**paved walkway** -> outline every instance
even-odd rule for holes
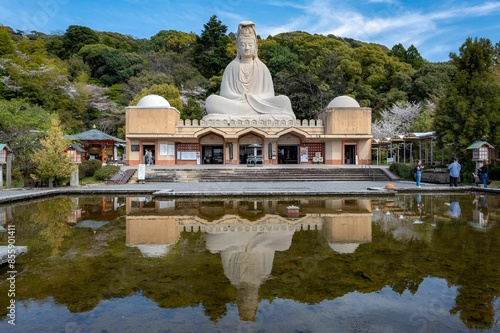
[[[125,195],[130,194],[149,194],[160,197],[170,197],[174,196],[181,197],[224,196],[303,196],[312,195],[316,196],[349,195],[358,195],[362,196],[371,195],[394,195],[398,193],[452,192],[477,191],[484,191],[489,193],[500,194],[500,189],[484,189],[476,187],[464,186],[453,188],[447,186],[432,184],[422,184],[422,188],[416,188],[414,182],[404,181],[367,182],[363,181],[356,182],[350,181],[320,181],[316,182],[201,182],[171,183],[156,183],[113,185],[102,184],[98,185],[75,187],[64,187],[52,189],[0,189],[0,203],[4,203],[21,200],[27,200],[56,195],[71,195],[86,194],[90,195],[115,194]],[[395,189],[391,190],[384,189],[387,184],[393,185]]]

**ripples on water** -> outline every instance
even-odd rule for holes
[[[500,332],[500,242],[498,197],[467,195],[410,195],[382,198],[310,198],[198,200],[191,199],[155,200],[150,197],[98,197],[60,198],[0,207],[0,245],[7,245],[9,225],[15,227],[15,244],[28,246],[28,253],[18,258],[16,264],[15,300],[17,305],[15,326],[10,325],[7,307],[12,298],[9,294],[8,267],[2,266],[0,288],[0,331],[5,332],[479,332]]]

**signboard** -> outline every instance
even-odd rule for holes
[[[301,163],[308,162],[308,147],[306,146],[301,146],[300,149],[300,159]]]
[[[131,145],[131,151],[140,151],[140,146],[138,145]]]
[[[139,164],[138,167],[138,180],[142,180],[143,181],[145,180],[145,176],[146,168],[145,164]]]
[[[394,158],[390,157],[392,158],[387,158],[387,163],[393,163],[394,162]]]

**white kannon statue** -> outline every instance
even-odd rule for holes
[[[207,120],[235,120],[240,119],[273,120],[295,120],[296,118],[292,110],[289,98],[283,95],[275,96],[273,84],[271,75],[267,67],[257,56],[257,37],[254,22],[244,21],[238,25],[237,40],[237,56],[226,68],[223,74],[220,92],[220,96],[216,95],[209,96],[206,101],[206,107],[207,115],[202,119]]]

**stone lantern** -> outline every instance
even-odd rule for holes
[[[68,156],[70,160],[70,161],[73,165],[72,171],[70,179],[70,186],[79,186],[79,175],[78,166],[82,161],[82,156],[85,152],[85,150],[78,145],[76,144],[70,144],[66,150]]]
[[[472,150],[472,159],[476,164],[475,170],[479,169],[483,164],[484,159],[485,160],[489,160],[490,158],[490,150],[495,149],[492,145],[485,141],[477,141],[473,143],[468,147],[467,148],[468,150]]]
[[[4,186],[3,185],[3,166],[5,163],[6,167],[6,187],[10,189],[11,183],[11,167],[13,155],[11,150],[8,145],[4,144],[0,144],[0,187]]]

